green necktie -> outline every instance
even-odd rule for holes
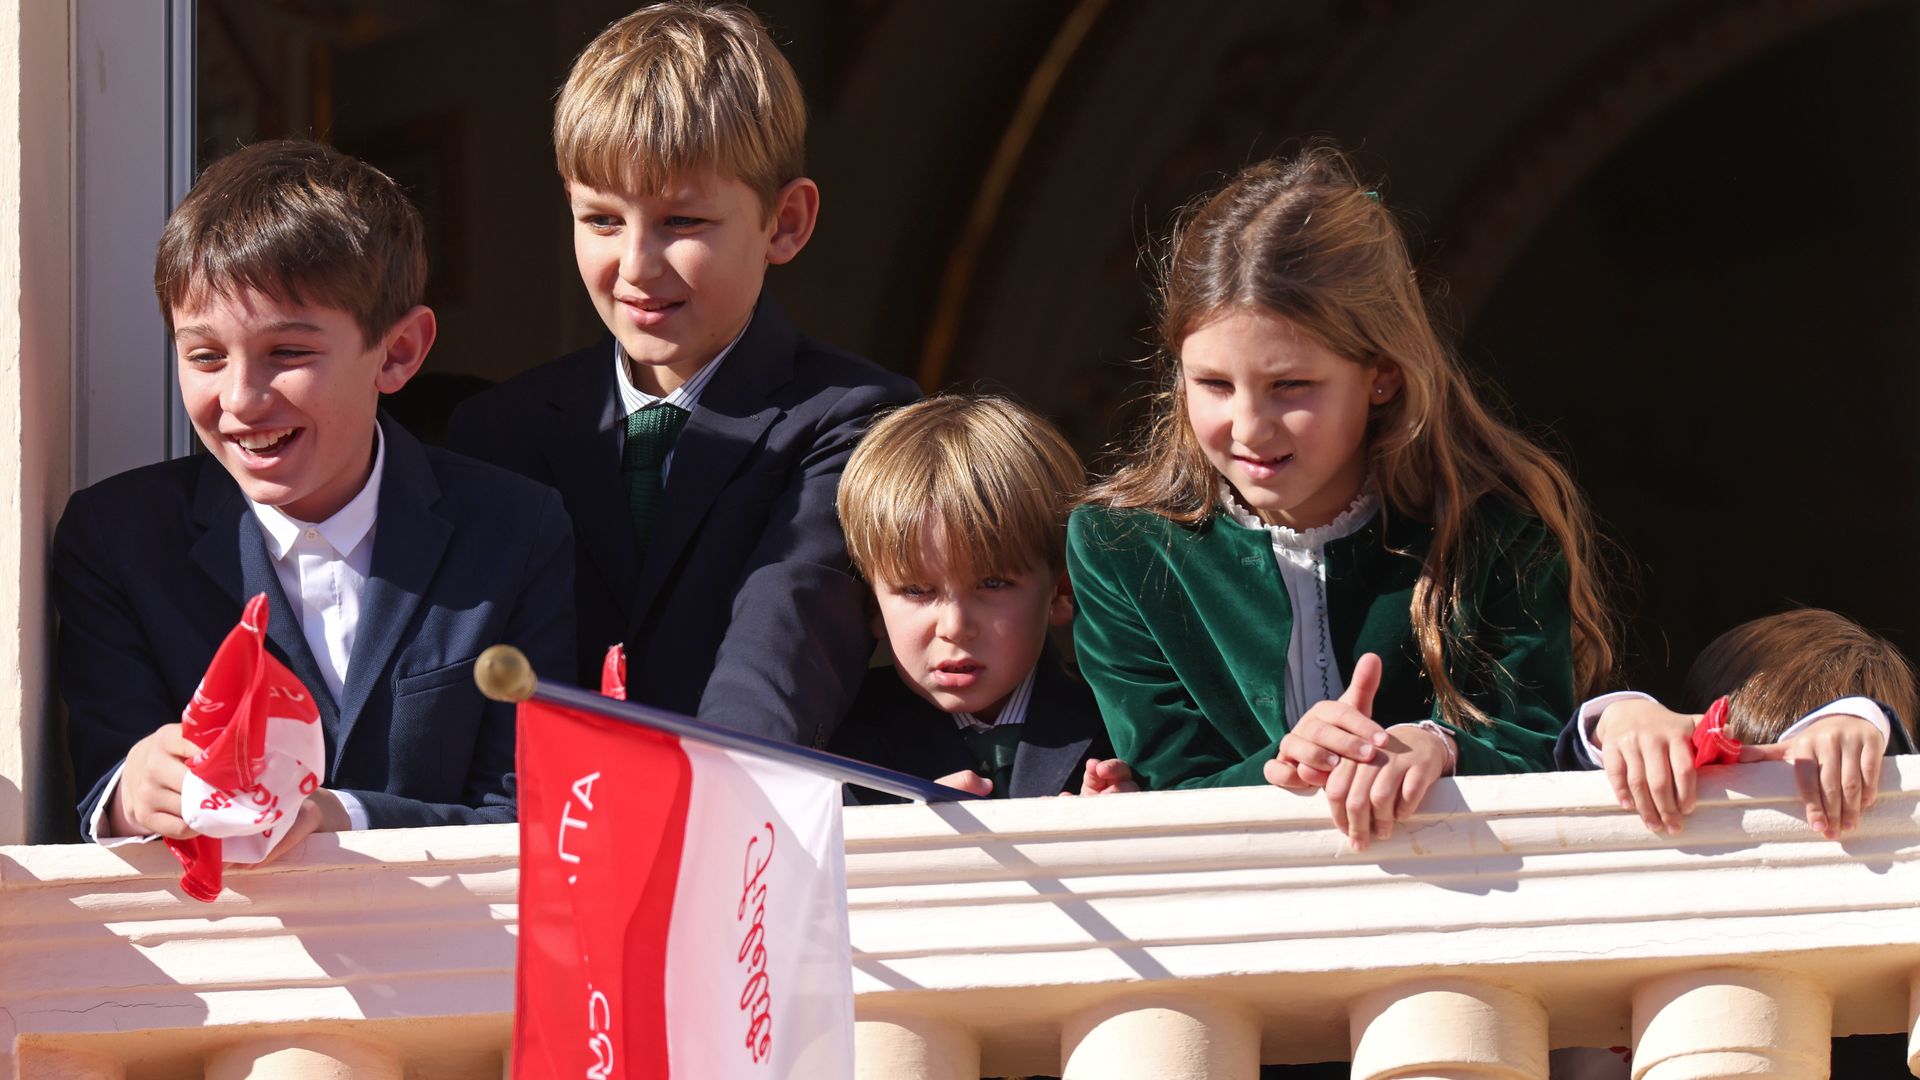
[[[969,730],[962,733],[963,741],[975,759],[974,771],[994,782],[992,797],[999,798],[1009,797],[1008,790],[1014,761],[1024,726],[1020,724],[1003,724],[981,730]]]
[[[631,413],[627,418],[626,435],[622,466],[638,548],[644,557],[662,490],[662,465],[689,415],[688,411],[672,404],[656,403]]]

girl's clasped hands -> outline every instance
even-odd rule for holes
[[[1394,823],[1415,813],[1434,781],[1451,773],[1456,751],[1449,736],[1436,725],[1404,723],[1384,728],[1370,716],[1383,669],[1377,654],[1366,653],[1356,662],[1353,679],[1340,698],[1314,704],[1280,742],[1277,755],[1263,767],[1267,782],[1293,791],[1324,789],[1335,826],[1347,836],[1354,850],[1365,850],[1371,839],[1390,839]]]

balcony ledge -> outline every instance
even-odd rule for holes
[[[1661,976],[1727,966],[1794,973],[1831,997],[1834,1034],[1908,1030],[1910,982],[1920,963],[1920,762],[1890,759],[1878,800],[1856,832],[1837,844],[1810,832],[1785,767],[1739,766],[1712,774],[1682,837],[1652,837],[1595,774],[1471,778],[1437,784],[1420,816],[1365,853],[1351,853],[1326,822],[1323,799],[1258,788],[1069,799],[849,808],[845,820],[857,1005],[864,1016],[934,1015],[975,1032],[988,1074],[1058,1070],[1063,1024],[1113,1002],[1145,994],[1229,1001],[1254,1013],[1266,1061],[1345,1058],[1356,1001],[1439,975],[1515,990],[1545,1006],[1551,1046],[1626,1044],[1632,1036],[1634,990]],[[14,1054],[74,1045],[121,1060],[131,1078],[193,1075],[209,1047],[285,1027],[350,1030],[394,1045],[424,1080],[494,1069],[507,1039],[517,915],[516,828],[482,826],[320,836],[268,867],[229,873],[227,893],[209,906],[182,897],[174,860],[163,847],[0,847],[0,1076],[15,1073]]]

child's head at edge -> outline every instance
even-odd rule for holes
[[[1084,486],[1084,467],[1063,436],[1046,420],[1004,397],[945,394],[890,412],[873,425],[848,462],[839,487],[838,510],[854,565],[875,591],[875,633],[889,642],[902,681],[944,711],[991,717],[1032,669],[1043,649],[1047,628],[1068,623],[1073,611],[1064,576],[1065,519]]]
[[[155,289],[175,351],[182,398],[199,437],[250,498],[308,522],[329,518],[364,485],[371,466],[378,397],[399,390],[421,365],[436,335],[433,313],[421,304],[427,273],[422,221],[397,184],[376,168],[318,143],[283,139],[247,146],[211,164],[167,220],[156,254]]]
[[[804,176],[805,102],[794,72],[757,15],[741,5],[672,1],[640,9],[606,27],[578,56],[558,97],[553,130],[558,170],[568,191],[579,270],[598,311],[626,353],[639,388],[665,394],[720,354],[750,319],[768,265],[789,262],[806,243],[818,214],[818,188]]]
[[[1456,630],[1474,510],[1483,497],[1499,497],[1543,520],[1567,562],[1576,689],[1592,693],[1613,668],[1613,619],[1597,563],[1596,536],[1585,502],[1563,465],[1484,407],[1435,329],[1398,223],[1344,153],[1318,143],[1287,159],[1255,163],[1181,215],[1162,271],[1158,325],[1162,349],[1161,374],[1148,435],[1113,476],[1090,491],[1089,502],[1146,509],[1194,525],[1215,512],[1224,478],[1242,502],[1271,521],[1303,528],[1325,524],[1372,483],[1387,511],[1433,523],[1435,537],[1411,606],[1415,634],[1441,710],[1453,722],[1487,720],[1457,689],[1450,671],[1481,656]],[[1195,343],[1206,345],[1205,370],[1188,372],[1186,355]],[[1287,514],[1311,508],[1311,520]]]
[[[1748,744],[1774,743],[1785,729],[1810,711],[1843,697],[1862,695],[1891,706],[1911,731],[1920,705],[1913,669],[1905,656],[1887,640],[1831,610],[1804,608],[1751,620],[1720,635],[1701,652],[1684,679],[1681,704],[1684,712],[1701,713],[1718,697],[1730,694],[1728,734]]]

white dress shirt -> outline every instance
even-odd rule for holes
[[[360,492],[340,510],[323,522],[309,523],[291,517],[278,508],[247,500],[261,531],[278,580],[293,612],[270,612],[270,618],[296,618],[333,701],[340,702],[357,629],[361,596],[370,572],[380,488],[384,464],[384,435],[376,425],[375,451],[371,474]],[[152,840],[153,836],[100,838],[100,827],[117,787],[124,761],[110,780],[94,812],[89,829],[99,843],[107,846]],[[333,791],[347,813],[351,829],[366,829],[370,823],[363,804],[348,792]]]
[[[633,384],[627,354],[616,338],[613,357],[616,371],[616,385],[625,416],[657,403],[673,405],[693,413],[703,391],[745,332],[744,326],[740,333],[708,363],[685,382],[663,397],[640,390]],[[673,459],[674,447],[670,447],[661,462],[661,481],[664,486]],[[624,453],[625,425],[619,427],[621,447]]]

